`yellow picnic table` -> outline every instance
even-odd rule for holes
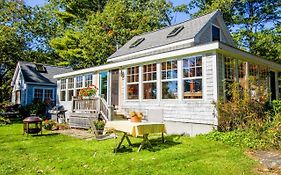
[[[166,133],[166,129],[164,123],[148,122],[140,122],[120,121],[108,121],[105,126],[105,131],[112,130],[123,132],[123,135],[118,145],[115,150],[115,152],[119,150],[125,138],[130,146],[132,146],[131,142],[128,136],[130,135],[134,137],[139,137],[139,136],[143,137],[143,140],[141,144],[138,149],[138,152],[146,145],[152,148],[152,146],[148,138],[148,135],[152,133],[162,133],[162,142],[164,142],[164,133]]]

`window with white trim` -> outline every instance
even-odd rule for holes
[[[61,79],[60,90],[60,101],[65,101],[66,99],[66,79]]]
[[[127,99],[139,99],[139,66],[135,66],[133,67],[127,68]]]
[[[232,96],[232,91],[231,91],[233,83],[236,79],[236,59],[228,57],[224,57],[225,74],[225,96],[226,100],[231,100]]]
[[[48,100],[47,99],[52,101],[53,99],[54,101],[53,96],[53,89],[45,89],[44,92],[44,100]]]
[[[79,95],[79,91],[83,88],[83,76],[77,76],[76,79],[76,91],[77,97]]]
[[[203,97],[202,85],[202,56],[195,56],[197,57],[192,57],[184,59],[183,60],[183,81],[184,99],[200,99]]]
[[[43,101],[43,96],[44,98],[43,94],[44,96],[44,90],[42,89],[34,89],[34,96],[33,100],[36,101]]]
[[[74,96],[74,79],[75,78],[71,77],[69,78],[68,79],[68,94],[67,101],[71,101],[73,96]]]
[[[85,75],[85,87],[90,87],[88,86],[92,85],[92,76],[93,78],[92,74],[87,74],[89,75]]]
[[[41,101],[50,102],[54,100],[54,96],[53,89],[36,88],[35,88],[34,87],[33,96],[33,101]]]
[[[161,67],[161,71],[162,79],[161,77],[162,91],[162,99],[174,99],[178,98],[178,94],[177,92],[178,88],[177,75],[177,60],[170,60],[168,61],[162,62]]]
[[[157,68],[156,63],[151,64],[143,65],[143,99],[156,99],[157,97]]]

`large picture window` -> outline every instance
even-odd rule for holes
[[[161,67],[162,81],[161,79],[162,85],[162,99],[174,99],[178,98],[177,89],[178,91],[177,74],[177,60],[169,60],[171,61],[162,62]]]
[[[66,79],[62,79],[61,81],[60,90],[60,101],[65,101],[66,99]]]
[[[196,56],[198,57],[194,57],[183,59],[183,77],[184,95],[184,99],[195,99],[202,98],[202,56]]]
[[[146,99],[156,99],[157,97],[157,70],[156,63],[152,64],[144,65],[143,68],[143,98]]]
[[[139,99],[139,66],[134,66],[136,67],[127,68],[127,98],[130,99]]]

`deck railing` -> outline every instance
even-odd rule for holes
[[[113,111],[113,107],[108,105],[105,99],[101,97],[98,96],[90,99],[87,99],[73,98],[72,112],[75,113],[85,113],[89,114],[93,113],[97,114],[101,114],[103,118],[107,121],[112,119]]]

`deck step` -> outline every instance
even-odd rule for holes
[[[71,113],[69,119],[69,124],[71,128],[81,128],[86,129],[90,128],[89,119],[87,118],[92,118],[96,119],[98,118],[98,114],[96,113]]]

